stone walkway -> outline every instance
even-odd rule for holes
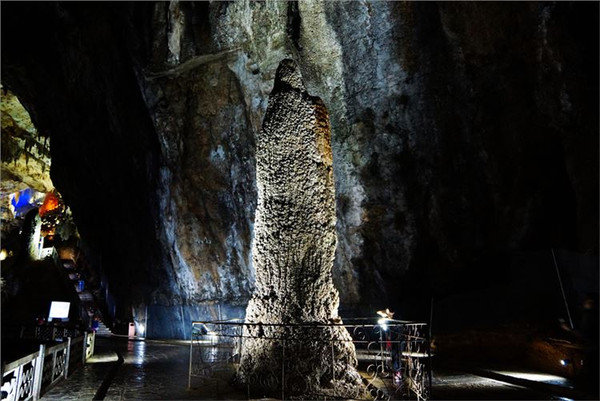
[[[60,401],[65,400],[69,401],[88,400],[92,400],[100,387],[111,368],[117,362],[118,358],[109,339],[96,338],[95,353],[83,368],[80,368],[70,375],[67,380],[60,382],[42,397],[43,400],[53,400]]]
[[[238,390],[229,385],[226,380],[206,382],[202,383],[198,378],[192,382],[192,389],[188,391],[189,344],[182,342],[136,341],[114,338],[97,338],[95,356],[83,367],[43,396],[43,400],[90,400],[94,399],[117,400],[182,400],[205,399],[247,399],[246,393]],[[534,388],[516,385],[471,373],[446,369],[434,370],[432,394],[434,399],[445,400],[501,400],[523,400],[560,399]],[[122,355],[122,365],[117,358]]]
[[[432,384],[432,395],[434,400],[545,400],[560,399],[560,397],[554,397],[532,390],[528,388],[456,370],[439,370],[434,373]]]
[[[97,338],[95,357],[66,380],[60,383],[43,396],[43,400],[92,400],[99,392],[105,379],[118,364],[117,354],[122,355],[123,361],[116,370],[116,375],[108,384],[103,400],[183,400],[206,399],[247,399],[244,394],[223,383],[214,382],[209,384],[193,383],[193,389],[188,389],[189,345],[182,342],[138,341],[129,341],[119,338]]]

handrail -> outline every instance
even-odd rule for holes
[[[20,365],[26,364],[28,362],[38,357],[39,353],[39,351],[37,351],[33,353],[20,358],[14,361],[7,363],[3,366],[3,372],[8,371],[10,371],[14,369]]]
[[[73,372],[68,371],[82,364],[89,358],[88,344],[93,344],[95,333],[85,333],[84,335],[72,338],[68,337],[61,343],[51,345],[41,344],[38,351],[4,364],[2,368],[2,385],[3,399],[11,401],[15,400],[26,401],[38,399],[60,381],[65,379]]]

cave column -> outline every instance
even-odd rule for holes
[[[257,173],[258,201],[255,224],[255,238],[253,246],[253,261],[256,272],[256,289],[247,308],[246,321],[257,326],[246,326],[238,378],[251,386],[256,385],[256,378],[270,378],[260,388],[280,395],[282,372],[286,394],[328,394],[354,397],[361,391],[360,378],[354,367],[356,363],[355,351],[347,329],[329,325],[338,320],[339,295],[332,282],[332,272],[336,243],[336,216],[329,120],[327,109],[321,100],[308,94],[297,66],[292,60],[283,60],[279,65],[262,127],[257,139]]]

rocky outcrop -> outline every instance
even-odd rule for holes
[[[428,315],[429,300],[471,286],[482,272],[501,272],[507,255],[518,250],[564,248],[598,255],[598,78],[597,3],[547,3],[289,2],[172,2],[166,3],[95,4],[45,3],[33,6],[14,3],[2,5],[2,83],[19,97],[41,134],[52,138],[52,180],[70,208],[98,268],[104,272],[120,318],[129,320],[132,307],[147,311],[148,322],[176,321],[179,328],[168,332],[168,336],[186,336],[188,322],[207,310],[237,314],[248,301],[254,284],[251,248],[256,197],[255,144],[278,62],[287,57],[297,61],[309,92],[322,98],[329,107],[336,192],[338,241],[333,272],[343,310],[369,312],[389,306],[402,318],[421,318]],[[151,335],[166,334],[162,322]]]
[[[28,188],[32,188],[40,192],[50,192],[53,188],[50,176],[50,154],[48,137],[39,135],[31,120],[29,115],[14,94],[7,90],[1,89],[2,93],[1,98],[2,137],[1,180],[0,189],[3,199],[9,194]]]
[[[329,389],[331,396],[356,397],[361,391],[361,379],[355,369],[357,361],[352,339],[344,327],[324,326],[338,320],[339,297],[331,278],[336,245],[335,204],[329,117],[326,107],[320,98],[309,96],[297,65],[292,59],[285,59],[279,64],[262,128],[257,137],[257,149],[256,153],[258,198],[254,229],[253,263],[256,276],[255,289],[246,312],[246,322],[253,325],[245,327],[238,380],[254,389],[260,383],[259,378],[270,377],[275,379],[268,391],[277,395],[284,380],[289,384],[285,387],[286,394],[320,394]],[[285,370],[282,369],[282,352],[294,357],[287,358]],[[314,326],[309,330],[298,324]],[[286,378],[281,378],[281,371],[287,372]]]

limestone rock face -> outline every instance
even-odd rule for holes
[[[52,142],[52,180],[72,211],[94,267],[101,272],[120,320],[129,321],[132,308],[148,311],[148,334],[157,337],[185,337],[192,319],[242,316],[255,284],[251,247],[257,197],[255,147],[280,60],[292,57],[298,64],[309,93],[321,97],[329,109],[335,187],[337,245],[332,278],[340,293],[340,312],[367,314],[389,306],[402,318],[428,319],[429,302],[456,291],[493,284],[484,277],[504,277],[506,260],[514,252],[560,248],[598,255],[598,3],[518,3],[348,1],[181,2],[80,3],[74,2],[2,3],[2,84],[24,104],[41,135]]]
[[[258,198],[256,213],[253,261],[256,273],[256,287],[246,313],[246,323],[264,323],[266,327],[251,326],[245,330],[239,376],[252,387],[259,382],[252,379],[264,376],[273,377],[277,384],[268,389],[275,393],[281,385],[282,352],[287,353],[285,369],[287,373],[285,391],[289,393],[318,394],[325,386],[331,390],[340,386],[332,380],[332,374],[346,386],[343,396],[354,396],[360,389],[360,379],[355,370],[356,357],[349,333],[342,327],[311,328],[293,327],[297,324],[326,324],[338,319],[337,310],[339,303],[338,293],[333,284],[332,271],[336,245],[335,202],[328,110],[319,98],[310,96],[304,86],[299,69],[294,61],[287,59],[281,62],[277,70],[262,128],[258,136],[256,153]],[[332,360],[332,342],[335,346],[336,364]]]
[[[48,137],[41,137],[33,125],[29,115],[14,94],[7,90],[2,90],[1,101],[2,135],[1,181],[0,188],[2,196],[30,187],[40,192],[50,192],[54,187],[50,178],[50,142]]]

